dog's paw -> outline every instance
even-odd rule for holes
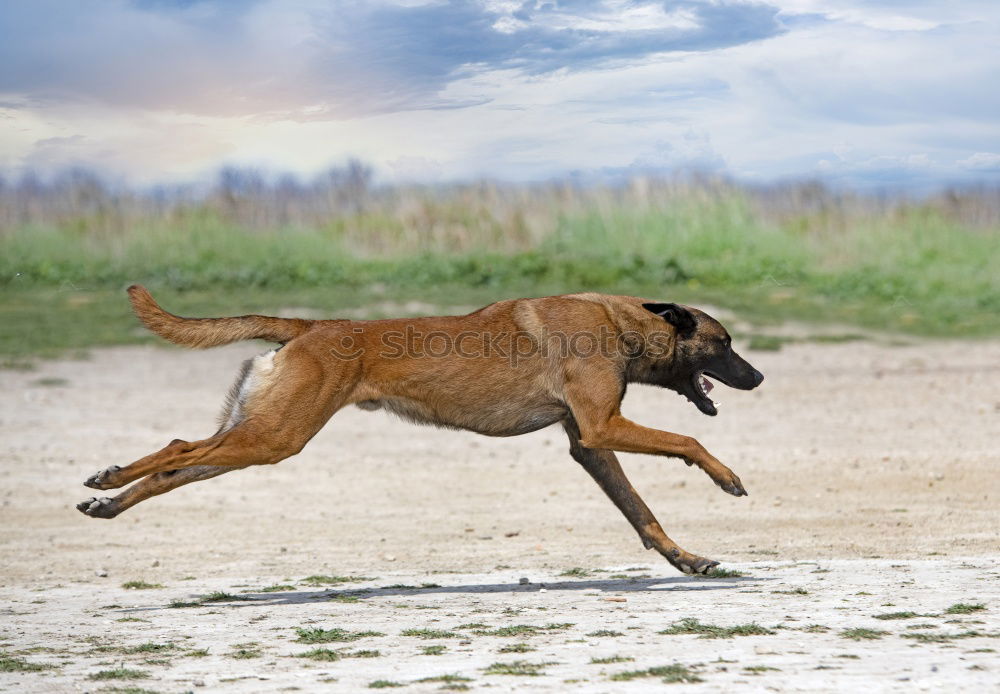
[[[85,486],[92,488],[101,490],[114,488],[118,486],[114,481],[121,468],[117,465],[113,465],[89,477],[84,483]]]
[[[701,557],[697,557],[694,563],[690,565],[689,570],[683,572],[694,575],[696,574],[705,575],[709,574],[712,569],[719,565],[720,562]],[[682,571],[684,570],[682,566]]]
[[[748,494],[738,476],[729,469],[723,466],[721,470],[711,475],[714,482],[724,491],[734,496],[747,496]]]
[[[737,497],[744,496],[748,496],[748,493],[742,485],[738,477],[732,474],[732,480],[726,482],[719,485],[723,490],[732,495]]]
[[[119,512],[115,500],[108,497],[97,498],[92,497],[76,505],[77,510],[90,517],[110,519],[115,517]]]
[[[690,554],[681,550],[674,550],[676,551],[664,555],[672,565],[683,573],[689,575],[706,575],[715,567],[719,565],[719,562],[702,557]]]

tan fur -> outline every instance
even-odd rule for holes
[[[582,294],[502,301],[465,316],[363,321],[282,319],[263,316],[201,319],[182,318],[162,310],[144,288],[135,285],[128,290],[136,314],[149,329],[175,343],[204,348],[257,337],[286,344],[278,351],[251,361],[232,390],[219,432],[207,439],[192,442],[178,441],[123,468],[111,467],[88,480],[88,486],[105,490],[143,480],[116,498],[90,499],[77,507],[86,514],[110,519],[141,500],[187,483],[251,465],[276,463],[298,452],[338,409],[354,403],[365,409],[384,408],[413,421],[474,431],[491,436],[512,436],[561,422],[569,435],[571,455],[590,473],[633,525],[647,547],[654,547],[675,566],[689,572],[705,572],[716,563],[687,553],[670,540],[624,476],[613,450],[680,457],[705,471],[720,486],[734,494],[745,494],[737,477],[692,438],[640,426],[620,415],[620,404],[628,381],[662,381],[680,367],[674,328],[643,307],[644,300],[635,297]],[[430,356],[441,341],[469,335],[509,335],[508,354],[482,352],[469,356]],[[629,336],[622,352],[589,354],[543,353],[538,347],[570,338],[582,338],[602,332],[612,337]],[[707,316],[694,340],[694,352],[726,332]],[[656,357],[634,352],[637,345],[658,337],[665,347]],[[394,353],[394,335],[414,334],[406,354]],[[510,358],[519,347],[526,353],[521,359]],[[360,354],[345,358],[352,348]],[[461,344],[474,345],[473,337]]]

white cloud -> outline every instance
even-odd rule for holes
[[[977,152],[971,156],[958,162],[958,165],[966,169],[977,171],[981,171],[1000,172],[1000,154],[991,152]]]
[[[698,166],[756,180],[818,174],[851,186],[931,185],[977,177],[998,180],[1000,89],[1000,52],[971,49],[989,45],[1000,32],[1000,5],[978,1],[948,3],[772,0],[772,5],[688,0],[667,4],[614,0],[548,5],[491,0],[481,6],[454,2],[327,3],[319,0],[195,3],[172,9],[166,0],[138,4],[112,0],[86,6],[8,4],[2,12],[61,16],[60,22],[20,20],[0,53],[7,70],[0,82],[0,168],[52,168],[89,161],[138,181],[189,177],[225,162],[293,169],[307,174],[350,155],[370,161],[383,178],[444,180],[476,176],[535,180],[574,171],[599,172]]]

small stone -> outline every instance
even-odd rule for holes
[[[107,577],[109,572],[105,569],[98,569],[95,571],[95,575],[99,577]]]
[[[194,681],[193,684],[196,687],[202,687],[206,686],[204,680],[199,679]]]
[[[151,566],[154,567],[154,568],[159,566],[160,564],[159,560],[154,560],[154,561]]]
[[[385,555],[385,557],[384,557],[386,561],[392,562],[396,561],[396,556],[394,555]]]
[[[519,578],[519,584],[522,585],[526,585],[530,584],[530,581],[528,577],[523,577]]]

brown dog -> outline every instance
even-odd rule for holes
[[[502,301],[465,316],[365,321],[285,319],[261,316],[203,319],[182,318],[163,311],[143,287],[134,285],[128,290],[135,313],[151,331],[177,344],[204,348],[257,337],[280,343],[284,346],[247,361],[228,398],[218,431],[207,439],[191,442],[175,440],[161,450],[124,467],[112,466],[90,477],[85,484],[98,490],[117,488],[142,479],[117,497],[91,498],[76,506],[83,514],[111,519],[142,500],[180,486],[252,465],[276,463],[299,452],[337,410],[352,403],[366,409],[384,408],[413,421],[469,430],[492,436],[514,436],[561,422],[569,437],[571,456],[587,470],[635,528],[647,548],[655,548],[673,565],[685,573],[705,573],[718,563],[681,550],[665,533],[624,474],[613,451],[675,456],[701,468],[721,489],[736,496],[747,495],[738,477],[691,437],[646,428],[621,416],[620,404],[629,382],[656,384],[683,394],[707,415],[716,415],[706,374],[736,389],[754,389],[764,377],[732,350],[730,337],[720,324],[702,311],[670,303],[655,303],[632,297],[585,294]]]

